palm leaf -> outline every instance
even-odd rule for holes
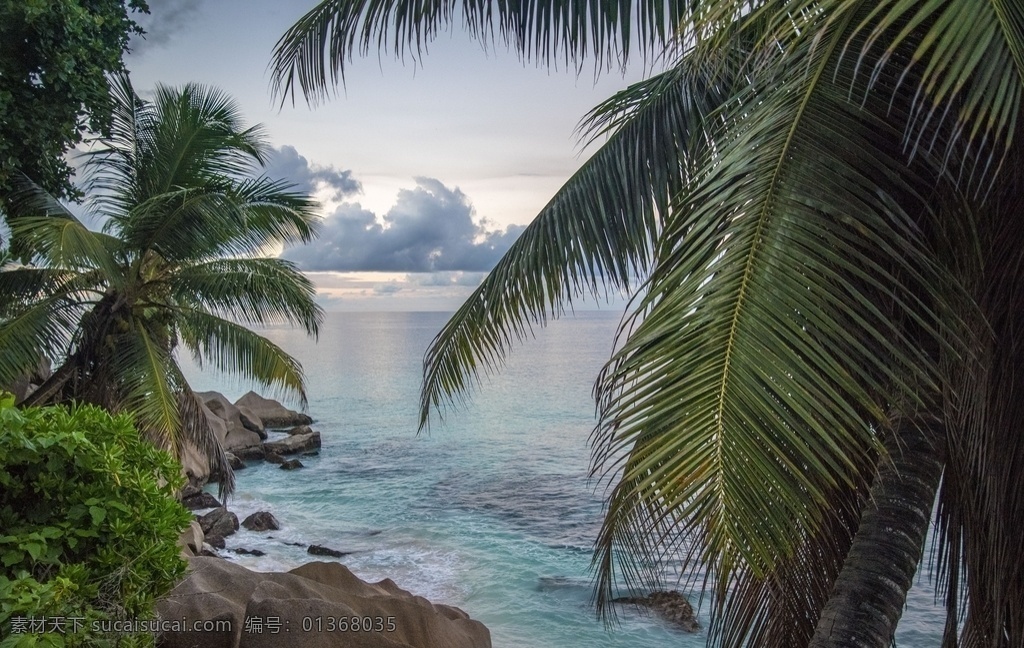
[[[892,408],[921,406],[918,390],[935,390],[938,380],[934,364],[894,321],[907,320],[936,337],[933,311],[912,292],[937,276],[913,221],[891,197],[915,195],[901,178],[902,162],[886,139],[893,131],[847,100],[848,73],[833,82],[839,54],[850,33],[850,20],[832,24],[815,38],[782,45],[778,66],[768,67],[748,94],[717,122],[724,124],[699,186],[680,200],[657,249],[657,265],[636,315],[624,325],[625,341],[599,378],[600,422],[595,434],[595,471],[615,482],[596,555],[599,605],[611,600],[617,569],[629,585],[640,587],[658,578],[656,549],[670,539],[709,566],[718,617],[773,624],[771,617],[753,612],[767,604],[747,582],[777,579],[808,539],[822,538],[835,550],[845,546],[826,535],[837,510],[843,519],[857,518],[858,495],[880,446],[874,432],[885,427]],[[732,638],[761,633],[785,645],[794,638],[781,626],[773,632],[732,626]]]
[[[601,299],[601,288],[627,291],[637,274],[644,272],[668,203],[690,175],[691,148],[705,144],[704,117],[718,107],[730,89],[731,76],[721,76],[717,63],[711,69],[695,67],[685,60],[671,70],[633,86],[597,109],[583,127],[592,134],[615,128],[615,133],[555,195],[433,341],[425,354],[420,416],[421,428],[428,423],[431,410],[441,407],[452,397],[463,394],[481,369],[489,372],[499,367],[511,346],[530,332],[531,322],[542,325],[547,317],[561,314],[564,301],[588,293]]]
[[[218,259],[210,262],[185,266],[175,272],[172,279],[171,296],[179,303],[194,304],[215,314],[253,325],[265,325],[285,322],[302,327],[309,335],[316,336],[323,318],[323,312],[315,302],[315,286],[289,262],[281,259]]]
[[[680,0],[641,0],[637,2],[587,0],[582,2],[493,2],[489,0],[418,0],[408,3],[391,0],[324,0],[296,22],[276,43],[271,65],[273,94],[284,99],[299,88],[311,104],[326,98],[329,89],[343,80],[345,63],[357,52],[364,55],[373,47],[402,56],[408,51],[417,57],[437,34],[451,27],[459,12],[470,32],[486,45],[497,34],[526,58],[553,64],[563,55],[566,64],[579,65],[586,56],[593,56],[597,65],[625,64],[631,51],[639,50],[643,55],[659,54],[669,44],[683,37],[680,28],[689,16],[691,3]]]
[[[277,389],[279,394],[298,397],[302,407],[306,408],[306,396],[302,368],[298,362],[275,344],[241,325],[208,313],[200,309],[179,306],[174,309],[177,320],[181,343],[192,352],[198,362],[206,361],[223,371],[237,374],[244,379],[254,381],[264,386]]]

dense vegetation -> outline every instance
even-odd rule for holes
[[[301,366],[285,352],[246,326],[289,321],[315,335],[322,317],[312,284],[287,261],[262,257],[266,250],[288,243],[309,241],[315,234],[315,203],[283,182],[258,175],[269,151],[261,128],[244,126],[236,103],[216,89],[194,85],[175,88],[158,87],[152,102],[140,100],[124,76],[113,80],[111,132],[89,152],[85,170],[95,212],[105,221],[104,232],[91,231],[63,206],[32,183],[23,181],[7,199],[14,257],[29,260],[29,265],[9,262],[0,268],[0,385],[9,384],[44,357],[58,362],[52,376],[23,402],[29,405],[73,401],[91,402],[114,412],[131,411],[141,432],[181,457],[188,442],[206,456],[223,489],[231,491],[232,477],[223,452],[174,357],[179,346],[202,362],[305,399]]]
[[[103,133],[109,129],[112,107],[108,91],[108,74],[124,70],[122,56],[127,50],[130,36],[141,32],[131,13],[148,10],[145,0],[52,0],[45,2],[18,0],[0,0],[0,116],[0,213],[13,176],[25,175],[57,198],[80,197],[70,178],[72,171],[64,157],[66,152],[80,142],[88,132]]]
[[[425,359],[421,421],[471,385],[479,370],[496,370],[511,344],[580,295],[618,288],[636,292],[615,353],[597,379],[593,469],[613,486],[595,556],[598,603],[607,604],[618,581],[641,589],[658,585],[661,560],[681,552],[706,566],[714,605],[710,641],[727,646],[889,646],[916,568],[938,489],[938,584],[948,610],[943,646],[1010,648],[1024,645],[1024,554],[1020,550],[1020,524],[1024,517],[1024,344],[1024,230],[1018,211],[1024,202],[1024,5],[1017,1],[789,0],[648,0],[632,3],[561,0],[550,2],[323,0],[281,37],[272,63],[278,93],[301,91],[314,103],[339,82],[354,53],[377,48],[420,49],[459,18],[480,39],[501,38],[530,60],[623,64],[631,51],[662,57],[664,70],[610,98],[586,119],[585,132],[608,139],[554,197],[430,346]]]
[[[183,480],[180,466],[167,454],[141,439],[128,414],[113,417],[95,406],[14,409],[12,396],[0,394],[0,566],[0,646],[152,645],[151,635],[119,636],[93,631],[93,622],[116,619],[151,619],[155,600],[170,590],[186,569],[176,539],[192,517],[173,497]],[[15,630],[18,619],[45,619],[67,619],[63,632],[49,631],[43,638],[25,627]]]

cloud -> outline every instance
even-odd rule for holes
[[[311,194],[321,191],[329,191],[328,200],[340,201],[361,191],[361,184],[354,179],[350,170],[340,171],[332,166],[313,165],[292,146],[285,145],[279,149],[275,149],[264,170],[267,176],[276,179],[283,179],[293,183],[298,191]]]
[[[200,0],[148,0],[150,14],[136,13],[131,16],[137,21],[146,33],[141,37],[136,35],[131,38],[130,49],[137,54],[156,47],[169,43],[178,33],[186,31],[198,11],[200,4]]]
[[[485,272],[491,269],[522,231],[524,226],[510,226],[503,230],[486,230],[487,221],[475,222],[473,206],[459,189],[450,189],[434,178],[416,178],[416,188],[400,190],[396,203],[379,222],[375,214],[357,204],[345,203],[324,220],[318,239],[309,245],[286,250],[283,257],[297,263],[301,269],[309,271],[358,271],[431,272],[446,271]]]

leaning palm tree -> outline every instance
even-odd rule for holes
[[[713,600],[710,642],[726,646],[889,646],[938,500],[938,583],[948,611],[943,646],[1024,646],[1024,557],[1019,549],[1024,507],[1024,397],[1022,328],[1024,315],[1024,154],[1019,147],[1024,89],[1024,7],[1018,2],[858,0],[646,0],[639,3],[328,0],[317,5],[279,40],[272,64],[276,93],[302,91],[310,102],[322,100],[355,54],[375,47],[418,50],[460,14],[469,30],[482,40],[498,35],[529,59],[622,64],[631,50],[664,57],[665,69],[596,107],[582,130],[605,141],[544,209],[433,341],[425,357],[420,422],[472,387],[479,372],[497,370],[510,347],[577,297],[614,288],[636,291],[613,354],[595,384],[599,419],[593,435],[593,470],[611,485],[604,524],[595,546],[597,601],[604,610],[616,586],[651,587],[663,578],[662,562],[679,554],[701,562]]]
[[[25,399],[24,405],[77,400],[134,413],[138,428],[180,456],[190,444],[206,456],[223,489],[232,490],[232,474],[221,450],[175,358],[180,348],[198,360],[305,400],[303,377],[299,364],[280,348],[246,327],[288,321],[315,336],[322,318],[311,283],[289,263],[266,255],[285,243],[310,241],[315,233],[315,203],[282,183],[257,174],[269,152],[260,127],[245,128],[235,102],[216,89],[192,84],[178,89],[158,86],[152,101],[141,101],[124,76],[113,83],[114,121],[111,134],[87,154],[86,171],[96,213],[105,221],[102,233],[88,229],[65,208],[24,178],[8,201],[12,252],[0,272],[0,385],[37,364],[41,355],[59,362],[51,377]]]

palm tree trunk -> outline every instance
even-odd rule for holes
[[[890,646],[911,585],[922,555],[936,492],[942,475],[944,439],[941,425],[927,424],[921,426],[905,425],[889,443],[889,457],[881,460],[854,540],[816,627],[809,648],[884,648]]]

